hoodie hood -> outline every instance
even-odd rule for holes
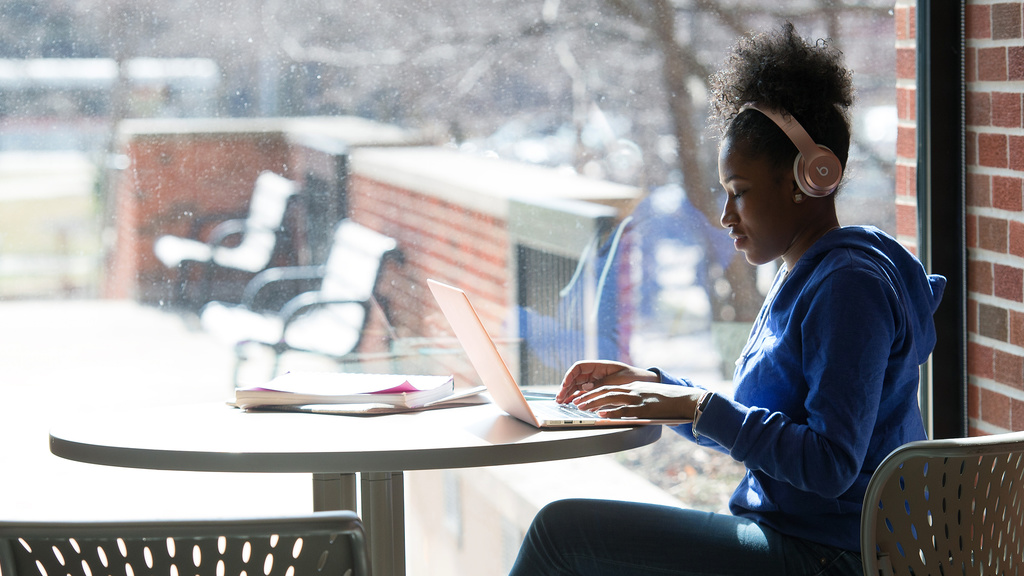
[[[850,249],[859,251],[885,274],[896,292],[901,296],[909,325],[921,344],[918,348],[921,357],[917,358],[919,364],[924,363],[934,346],[936,338],[933,316],[941,301],[947,279],[940,275],[926,273],[920,261],[896,240],[878,228],[870,226],[847,226],[827,233],[806,252],[794,268],[798,269],[806,262],[814,265],[827,253],[836,249]]]

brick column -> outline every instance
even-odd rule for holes
[[[1024,120],[1022,100],[1024,96],[1024,42],[1022,38],[1022,2],[970,2],[966,5],[967,156],[968,338],[969,410],[971,435],[1024,429],[1024,211],[1022,207],[1022,183],[1024,176]]]

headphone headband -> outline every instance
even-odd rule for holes
[[[750,109],[756,110],[772,120],[787,136],[797,148],[799,152],[794,162],[794,177],[801,190],[808,195],[823,198],[836,190],[842,175],[841,162],[828,147],[817,144],[796,120],[794,116],[784,110],[763,106],[756,102],[749,102],[742,107],[740,112]]]

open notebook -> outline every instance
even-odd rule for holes
[[[474,368],[496,404],[503,410],[515,417],[538,428],[597,426],[635,426],[645,424],[658,424],[675,425],[689,422],[689,420],[645,419],[613,419],[582,411],[571,405],[561,405],[552,400],[527,400],[524,396],[465,292],[461,289],[432,280],[428,280],[429,287]]]

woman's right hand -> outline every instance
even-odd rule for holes
[[[560,403],[568,403],[578,396],[599,387],[608,386],[619,386],[635,382],[660,382],[657,374],[649,370],[638,368],[624,363],[612,361],[578,361],[567,372],[563,378],[562,385],[556,396],[556,401]]]

